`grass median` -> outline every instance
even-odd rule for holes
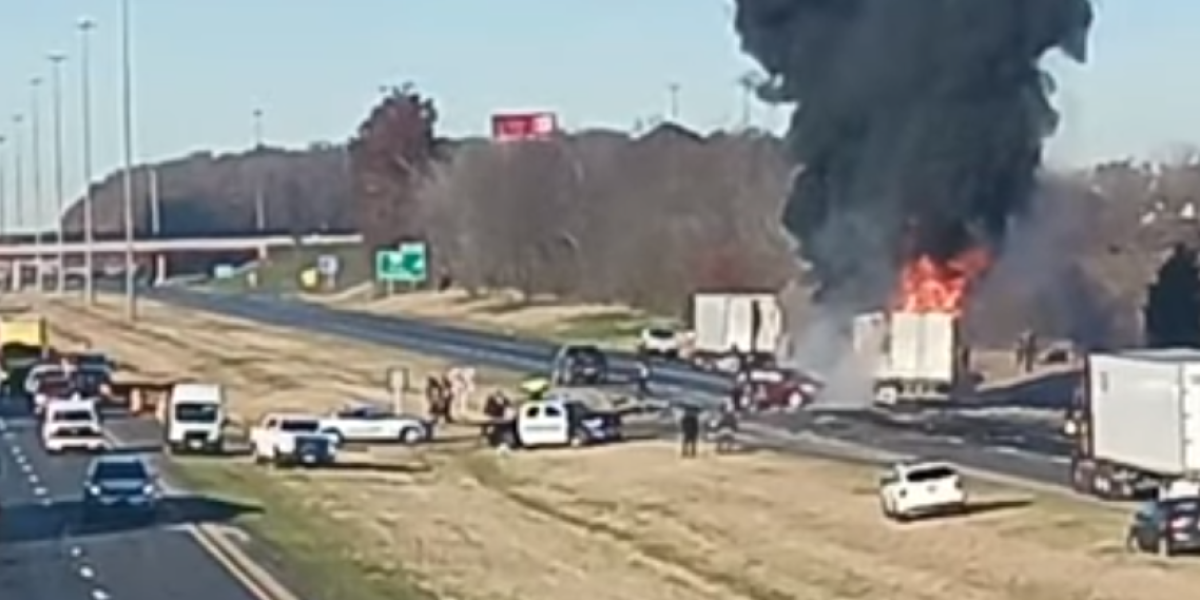
[[[286,490],[268,473],[262,472],[242,460],[183,458],[165,465],[169,474],[187,489],[203,496],[256,507],[262,510],[242,514],[231,524],[246,531],[252,538],[247,544],[251,557],[282,577],[285,583],[295,586],[302,597],[326,600],[436,600],[437,596],[420,585],[412,574],[397,568],[381,568],[381,563],[364,556],[361,542],[357,540],[334,520],[327,520],[322,512]]]

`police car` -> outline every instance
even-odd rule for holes
[[[616,413],[596,410],[582,400],[560,397],[537,401],[526,402],[519,407],[513,427],[512,445],[527,448],[566,446],[581,446],[620,441],[623,437],[621,416]]]

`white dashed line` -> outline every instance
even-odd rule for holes
[[[91,597],[95,600],[110,600],[111,596],[106,592],[102,589],[96,588],[91,593]]]
[[[48,507],[53,506],[54,502],[50,497],[44,497],[40,500],[41,506]]]
[[[48,490],[44,487],[39,487],[34,488],[33,492],[36,496],[40,497],[47,496]]]
[[[31,465],[26,462],[21,462],[23,463],[19,463],[19,467],[23,473],[28,474],[32,473],[33,469]]]
[[[91,567],[87,565],[82,565],[79,569],[79,574],[83,579],[88,580],[94,579],[95,575],[95,571]]]
[[[28,482],[32,485],[36,486],[40,483],[40,479],[36,473],[29,472],[27,476]]]

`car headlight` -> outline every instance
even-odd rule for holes
[[[154,497],[158,495],[158,491],[156,487],[152,484],[148,484],[143,487],[142,491],[143,495],[147,496]]]
[[[100,487],[96,485],[90,485],[86,487],[86,491],[89,495],[96,496],[101,495],[102,491]]]

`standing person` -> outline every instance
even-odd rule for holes
[[[736,448],[736,436],[738,429],[738,419],[737,414],[734,408],[731,404],[725,404],[713,423],[714,434],[716,442],[715,449],[717,454],[727,454],[733,452]]]
[[[649,358],[645,356],[639,356],[636,366],[637,370],[635,376],[636,392],[636,396],[638,400],[646,399],[650,394],[650,381],[652,374]]]
[[[681,456],[685,458],[693,458],[697,456],[698,452],[698,442],[700,435],[700,416],[698,408],[690,405],[685,405],[679,422],[681,441]]]

